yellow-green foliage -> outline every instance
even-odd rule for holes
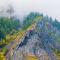
[[[58,49],[56,53],[59,57],[60,55],[60,51]]]
[[[57,56],[60,56],[60,50],[56,49],[52,49]]]
[[[4,47],[5,48],[2,48],[1,52],[2,51],[4,55],[7,53],[8,49]]]
[[[3,52],[0,52],[0,60],[6,60],[6,57],[5,57]]]

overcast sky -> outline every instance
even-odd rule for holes
[[[48,14],[46,15],[51,16],[54,18],[58,18],[56,19],[60,20],[60,0],[0,0],[0,7],[4,6],[5,8],[8,4],[12,4],[16,12],[17,16],[19,16],[21,19],[25,14],[26,16],[29,12],[34,11],[35,12],[36,11],[44,14],[44,15]]]

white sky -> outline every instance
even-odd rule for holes
[[[54,18],[58,18],[56,19],[60,20],[60,0],[0,0],[0,7],[4,5],[4,7],[8,5],[8,4],[12,4],[14,7],[17,15],[21,18],[25,15],[32,11],[35,11],[43,13],[44,15],[48,14],[46,15],[51,16]]]

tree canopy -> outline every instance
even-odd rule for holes
[[[5,18],[7,17],[1,17],[0,20],[0,39],[5,38],[3,37],[7,34],[10,34],[14,32],[15,31],[19,30],[20,26],[20,21],[15,19]]]

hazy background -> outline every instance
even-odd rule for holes
[[[45,14],[44,15],[52,16],[54,18],[58,18],[56,19],[60,20],[60,0],[0,0],[0,9],[3,7],[5,7],[9,4],[13,5],[13,6],[15,10],[16,15],[22,19],[22,18],[30,12],[32,11],[36,12],[35,11]]]

